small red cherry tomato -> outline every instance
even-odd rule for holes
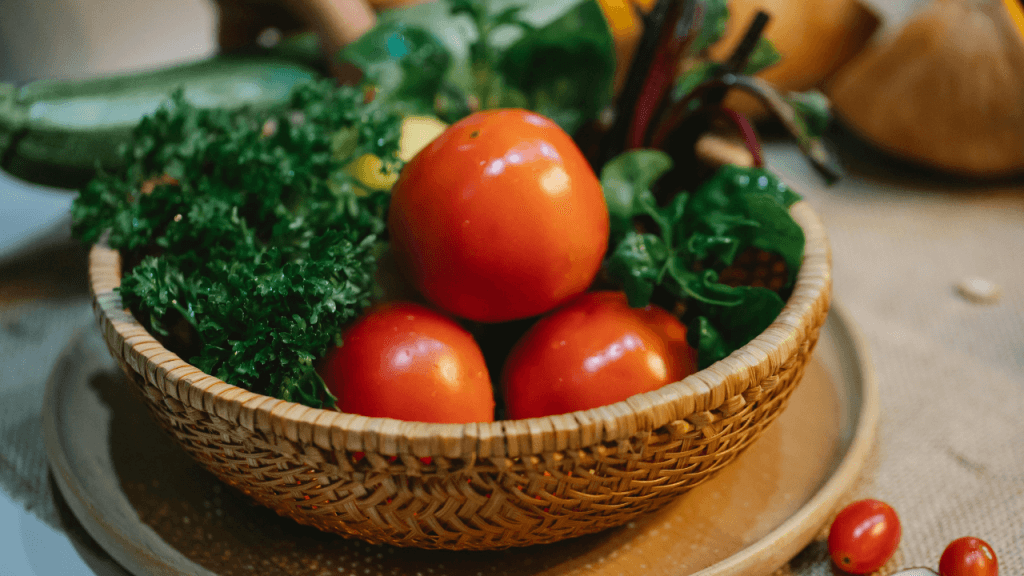
[[[693,356],[686,342],[686,329],[674,316],[655,306],[639,309],[630,308],[622,292],[595,292],[582,294],[562,307],[541,318],[517,343],[506,361],[502,381],[508,416],[513,419],[530,418],[593,408],[621,401],[635,394],[651,391],[678,380],[695,371]]]
[[[328,354],[321,372],[328,389],[338,398],[336,406],[339,411],[373,417],[386,417],[410,421],[441,423],[460,423],[494,421],[493,390],[482,353],[471,335],[452,319],[418,304],[403,302],[389,302],[373,307],[344,332],[342,345]]]
[[[989,544],[982,540],[974,537],[964,537],[952,541],[946,548],[941,556],[939,564],[939,576],[998,576],[998,562],[995,553]]]
[[[598,272],[606,250],[609,233],[609,216],[600,182],[575,142],[555,122],[527,110],[507,109],[478,112],[455,123],[405,165],[391,195],[388,222],[392,251],[413,285],[435,306],[459,317],[481,322],[501,322],[535,316],[549,311],[587,289]]]
[[[831,526],[828,539],[828,549],[833,562],[844,571],[854,574],[865,574],[875,571],[884,565],[895,552],[901,539],[901,524],[895,511],[887,504],[877,500],[867,499],[852,503],[839,512]]]

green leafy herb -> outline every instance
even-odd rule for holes
[[[796,111],[798,121],[802,122],[808,133],[813,137],[819,137],[826,132],[832,120],[831,105],[827,97],[816,89],[803,92],[789,93],[786,98]]]
[[[421,113],[432,112],[451,123],[479,108],[525,107],[550,117],[570,134],[586,121],[596,117],[611,100],[614,69],[614,43],[600,8],[594,0],[571,0],[553,3],[540,0],[513,1],[452,0],[418,5],[382,12],[377,25],[359,40],[342,51],[339,57],[360,67],[377,90],[379,99]]]
[[[673,99],[677,101],[684,99],[697,89],[700,86],[714,79],[718,76],[720,69],[720,65],[709,60],[694,61],[689,68],[678,76],[672,95]],[[699,102],[694,102],[691,106],[691,110],[699,106]]]
[[[751,75],[775,65],[782,60],[782,56],[775,48],[771,41],[764,37],[760,37],[743,71],[744,74]]]
[[[672,159],[667,153],[657,150],[640,149],[626,154],[622,154],[609,161],[602,169],[601,180],[611,220],[611,241],[614,245],[628,232],[633,229],[633,217],[645,211],[642,203],[653,205],[654,201],[651,189],[655,182],[672,167]]]
[[[788,214],[788,208],[800,197],[773,174],[763,169],[725,165],[712,177],[705,181],[691,199],[686,218],[686,229],[697,233],[713,242],[722,243],[727,242],[735,247],[727,253],[719,253],[719,264],[731,265],[735,254],[751,247],[778,254],[785,260],[791,283],[802,261],[804,238],[802,230]]]
[[[703,18],[698,36],[694,39],[693,48],[694,52],[699,54],[720,40],[725,33],[729,15],[727,0],[703,0],[702,4],[703,10]]]
[[[91,181],[73,205],[73,230],[85,242],[94,242],[107,232],[109,244],[135,265],[125,273],[120,290],[125,304],[145,324],[198,367],[226,381],[265,394],[317,407],[334,403],[312,363],[339,342],[341,326],[367,307],[372,292],[376,235],[383,231],[387,194],[360,195],[345,166],[365,152],[392,159],[397,151],[399,117],[365,105],[363,91],[353,88],[335,88],[328,82],[297,87],[288,105],[267,113],[197,109],[179,94],[136,128],[131,145],[124,152],[126,170]]]
[[[512,105],[521,97],[526,107],[552,119],[570,134],[585,122],[596,117],[610,103],[615,68],[614,45],[603,14],[595,1],[581,2],[546,25],[529,30],[521,39],[505,50],[496,67],[512,94],[496,101],[497,107]]]
[[[411,114],[430,114],[434,112],[436,94],[440,91],[442,82],[451,65],[451,54],[437,38],[426,30],[397,22],[385,22],[375,27],[346,48],[343,54],[347,60],[358,66],[365,73],[365,80],[376,88],[375,100],[386,103]]]
[[[731,306],[706,306],[701,308],[700,313],[687,323],[689,343],[698,350],[698,365],[703,368],[727,356],[733,351],[745,345],[766,329],[778,316],[784,305],[782,298],[775,292],[763,287],[740,286],[728,289],[736,304]]]
[[[766,287],[736,286],[720,282],[720,273],[746,250],[756,249],[778,255],[784,262],[789,275],[781,290],[791,287],[803,258],[804,234],[787,210],[799,197],[769,171],[726,165],[691,194],[677,193],[664,205],[657,204],[652,187],[673,166],[670,158],[663,152],[651,150],[631,150],[611,160],[602,171],[601,178],[612,221],[611,252],[606,266],[608,275],[622,284],[631,306],[646,306],[658,288],[686,302],[690,341],[698,350],[698,361],[702,368],[726,356],[764,330],[776,318],[784,305],[780,294]],[[653,223],[657,230],[637,231],[637,217]]]

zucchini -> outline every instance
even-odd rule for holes
[[[258,109],[266,109],[286,103],[292,88],[298,83],[321,77],[313,67],[289,59],[250,55],[220,55],[202,61],[146,72],[103,78],[69,81],[37,81],[21,87],[0,83],[0,168],[30,182],[68,188],[79,188],[95,176],[97,167],[108,170],[121,168],[120,146],[128,141],[132,130],[144,116],[151,114],[178,88],[184,89],[185,97],[197,106],[235,108],[248,105]]]

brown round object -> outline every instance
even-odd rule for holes
[[[828,90],[838,115],[861,136],[894,155],[949,172],[972,176],[1000,176],[1024,170],[1024,41],[1001,0],[936,0],[920,11],[893,38],[869,48],[842,69]]]

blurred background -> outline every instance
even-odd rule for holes
[[[47,78],[79,78],[148,68],[195,59],[211,54],[216,50],[217,6],[209,0],[156,0],[144,2],[129,0],[4,0],[0,22],[0,80],[18,83]]]

